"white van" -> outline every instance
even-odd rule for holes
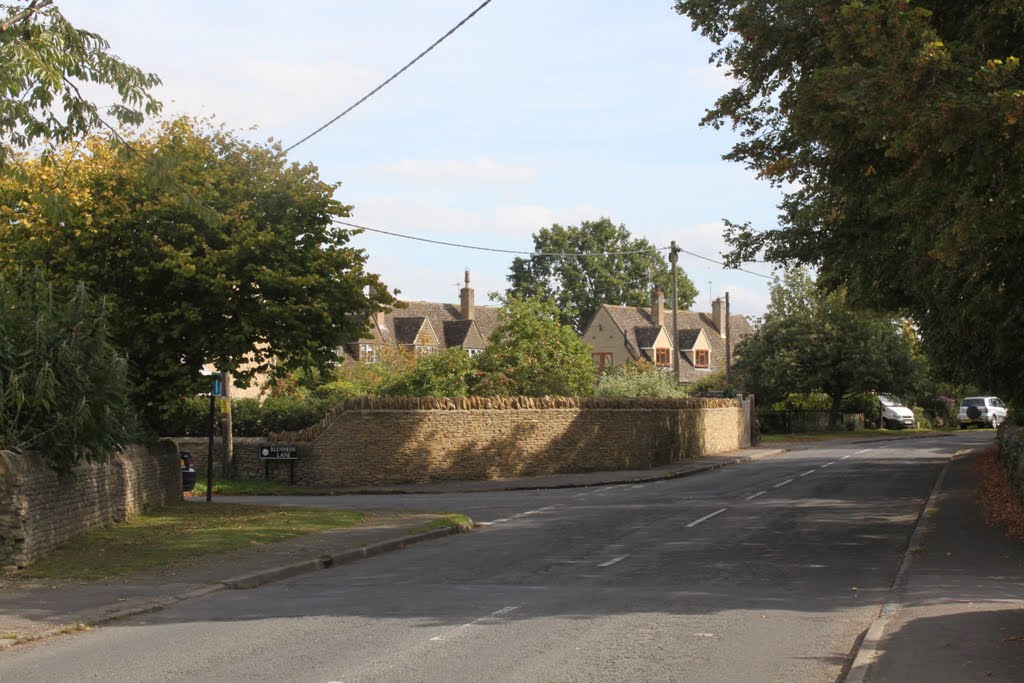
[[[909,408],[902,404],[899,400],[892,396],[880,394],[878,395],[883,424],[884,428],[891,429],[908,427],[912,428],[916,426],[916,420],[913,411]]]

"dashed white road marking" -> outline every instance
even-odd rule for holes
[[[834,461],[823,464],[819,467],[824,468],[832,465],[835,464],[835,461]]]
[[[762,490],[747,497],[745,500],[752,500],[767,493],[767,491],[763,490]]]
[[[436,636],[430,639],[430,641],[443,641],[458,634],[459,632],[492,619],[495,619],[518,609],[518,606],[509,606],[495,611],[490,614],[463,625],[456,628],[450,633],[446,635]]]
[[[853,454],[858,454],[868,452],[874,449],[868,448],[870,449],[866,449],[859,451],[858,451]]]
[[[696,526],[726,511],[729,508],[723,508],[718,510],[696,520],[686,525],[687,528],[691,528]]]
[[[813,473],[816,471],[813,469],[805,472],[799,475],[800,478],[808,476]]]
[[[498,523],[502,523],[510,521],[510,519],[508,518],[501,518],[499,519],[494,520],[490,523],[494,524]]]
[[[779,483],[774,485],[772,488],[779,488],[793,482],[795,480],[791,478]]]
[[[617,563],[629,557],[629,555],[622,555],[614,558],[598,565],[600,567],[607,567]]]
[[[845,460],[851,457],[852,456],[848,454],[839,459],[841,460]],[[865,451],[860,451],[863,452],[867,452]]]

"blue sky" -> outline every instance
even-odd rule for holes
[[[690,30],[689,21],[673,12],[671,0],[494,0],[471,21],[377,95],[288,155],[295,161],[316,163],[325,180],[342,182],[337,198],[354,206],[353,223],[430,239],[530,252],[534,232],[553,223],[573,224],[606,216],[662,247],[675,240],[682,248],[720,261],[722,218],[768,226],[775,220],[779,193],[738,165],[720,160],[735,139],[731,132],[699,128],[701,115],[728,86],[728,77],[707,64],[712,45]],[[161,3],[119,0],[64,0],[57,3],[75,24],[106,37],[116,55],[164,79],[158,92],[168,114],[212,115],[233,128],[253,128],[253,139],[272,137],[290,145],[335,116],[423,50],[480,4],[480,0],[313,0],[292,4],[259,0]],[[470,268],[479,303],[489,291],[504,290],[512,256],[440,246],[366,233],[352,241],[368,253],[368,267],[406,299],[456,302],[464,268]],[[768,280],[716,266],[684,254],[679,262],[701,292],[695,310],[709,310],[711,297],[730,291],[733,312],[760,316],[768,301]],[[751,264],[748,269],[770,275],[765,264]]]

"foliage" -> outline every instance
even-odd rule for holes
[[[815,264],[824,284],[833,290],[845,286],[851,298],[864,304],[908,311],[918,328],[929,356],[941,374],[1014,400],[1024,399],[1024,338],[1018,332],[1024,325],[1024,280],[1019,276],[1024,249],[1020,234],[1020,189],[1024,184],[1024,100],[1021,96],[1020,50],[1024,42],[1024,4],[1002,0],[952,2],[892,0],[777,2],[766,0],[678,0],[675,9],[691,18],[694,28],[719,45],[711,59],[730,71],[736,85],[719,99],[704,121],[715,128],[732,123],[742,137],[726,157],[743,163],[774,184],[790,188],[781,205],[780,227],[758,232],[749,226],[732,226],[730,261],[754,258],[761,251],[770,262]]]
[[[73,27],[49,0],[37,0],[29,3],[0,4],[0,170],[6,170],[13,150],[26,148],[40,141],[62,145],[104,125],[99,106],[82,96],[79,85],[106,86],[109,91],[104,97],[115,97],[118,102],[104,108],[107,116],[119,125],[140,125],[144,116],[158,113],[160,105],[150,94],[150,89],[160,84],[159,77],[127,64],[109,52],[109,44],[99,35]]]
[[[593,387],[594,377],[590,349],[571,328],[561,323],[559,307],[551,300],[539,298],[525,298],[509,294],[502,302],[497,324],[490,338],[488,347],[476,359],[479,375],[472,388],[473,394],[489,396],[576,396],[589,395]]]
[[[273,432],[296,431],[314,425],[324,417],[332,403],[312,397],[283,396],[267,398],[262,404],[256,399],[236,399],[232,401],[233,434],[237,436],[264,436]],[[209,398],[197,396],[174,401],[161,413],[160,432],[167,436],[207,436],[209,429]],[[215,434],[220,434],[220,412],[218,407],[215,411]]]
[[[792,393],[821,392],[830,398],[830,425],[838,428],[842,399],[849,394],[871,390],[900,394],[913,380],[913,366],[910,342],[898,324],[887,316],[850,308],[843,291],[827,292],[817,289],[807,271],[796,269],[787,272],[772,285],[771,302],[758,329],[737,347],[736,382],[759,396],[762,403],[770,403]]]
[[[37,272],[12,271],[0,276],[0,447],[35,452],[54,469],[66,473],[81,460],[101,459],[134,436],[135,420],[127,401],[128,386],[127,361],[109,342],[109,309],[79,284],[68,296],[60,293]]]
[[[314,165],[288,164],[279,144],[252,144],[223,129],[186,118],[168,122],[132,142],[138,154],[120,157],[109,136],[90,136],[81,148],[66,147],[59,151],[60,169],[27,159],[24,183],[0,180],[0,269],[15,263],[35,263],[63,282],[83,281],[110,299],[115,342],[127,352],[139,375],[135,397],[150,408],[196,391],[200,367],[211,362],[244,383],[257,374],[335,363],[337,347],[365,331],[365,314],[393,301],[374,275],[364,272],[365,253],[347,245],[352,233],[333,226],[334,218],[347,216],[350,208],[332,198],[337,185],[321,181]],[[146,178],[154,163],[173,175],[194,201],[158,190]],[[49,221],[44,206],[56,196],[68,205],[64,221]],[[372,300],[364,293],[371,284],[375,293]],[[193,211],[195,201],[210,211]]]
[[[686,395],[686,391],[682,389],[671,373],[659,369],[651,363],[642,360],[622,364],[599,375],[594,392],[595,397],[626,397],[663,398],[682,397]]]
[[[650,293],[654,283],[669,293],[671,281],[668,262],[663,254],[646,239],[632,237],[624,225],[615,225],[608,217],[595,221],[583,221],[580,226],[563,226],[556,224],[533,235],[535,252],[552,255],[514,258],[508,280],[511,285],[506,294],[524,297],[541,296],[555,301],[561,312],[560,321],[582,333],[602,304],[637,306],[651,306]],[[689,309],[698,291],[683,271],[677,270],[679,308]],[[593,256],[577,256],[577,254],[601,254]]]
[[[466,351],[460,348],[451,348],[444,351],[419,357],[414,365],[403,373],[382,384],[378,394],[386,396],[406,396],[463,397],[469,394],[469,383],[475,372],[473,360]]]

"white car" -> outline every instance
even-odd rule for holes
[[[878,396],[884,428],[893,429],[905,427],[913,428],[916,424],[915,416],[912,410],[904,405],[897,399],[888,395],[881,394]]]
[[[982,397],[967,397],[962,400],[959,409],[958,416],[960,427],[964,428],[974,425],[996,427],[1005,420],[1007,413],[1007,408],[999,398],[990,396]]]

